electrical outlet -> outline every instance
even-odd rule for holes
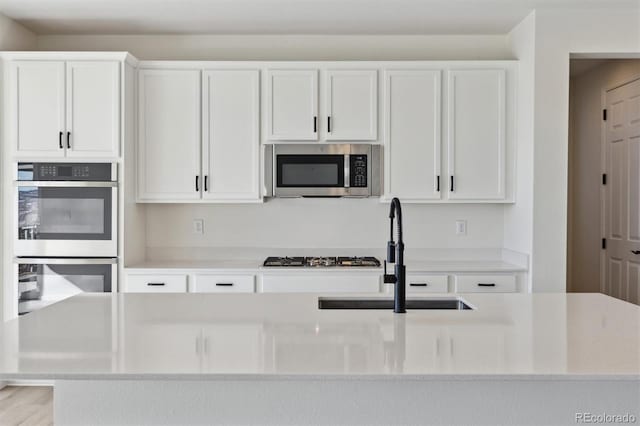
[[[196,234],[200,234],[200,235],[204,234],[204,220],[202,219],[194,219],[193,222],[193,233]]]
[[[456,235],[466,235],[467,233],[467,221],[465,220],[458,220],[455,222],[456,230]]]

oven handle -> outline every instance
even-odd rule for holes
[[[106,182],[104,181],[14,181],[14,186],[21,187],[77,187],[81,188],[94,187],[117,187],[119,183],[111,181]]]
[[[77,264],[81,265],[94,264],[104,265],[111,264],[117,264],[117,258],[42,258],[20,257],[14,258],[14,263],[29,264],[52,264],[73,265]]]

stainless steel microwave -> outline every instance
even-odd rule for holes
[[[379,196],[381,192],[381,151],[379,145],[359,144],[277,144],[267,151],[267,189],[272,186],[272,195],[276,197],[362,197]]]

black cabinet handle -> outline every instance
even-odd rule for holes
[[[439,174],[436,178],[436,184],[437,182],[436,188],[437,192],[440,192],[440,178]]]
[[[327,123],[327,127],[328,133],[331,133],[331,118],[330,116],[326,117],[328,118]]]
[[[204,178],[204,191],[207,192],[208,190],[208,175],[205,175]]]
[[[196,175],[195,180],[195,188],[196,192],[199,192],[199,177],[200,176]]]
[[[63,149],[63,133],[61,130],[59,133],[59,149]]]
[[[428,285],[428,283],[410,283],[410,286],[415,287],[427,287]]]
[[[632,253],[635,255],[640,255],[640,250],[631,250],[631,254]]]
[[[157,282],[151,282],[146,284],[149,286],[165,286],[165,283]]]
[[[494,287],[497,285],[494,283],[478,283],[477,285],[480,287]]]
[[[451,192],[454,192],[455,191],[454,186],[454,176],[452,176],[454,175],[450,176],[450,188]]]
[[[233,283],[216,283],[216,286],[220,286],[229,287],[233,286]]]
[[[71,148],[70,137],[71,132],[67,132],[67,148],[69,149]]]
[[[314,116],[313,119],[313,132],[316,133],[317,133],[317,116]]]

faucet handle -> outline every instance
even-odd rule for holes
[[[395,275],[393,274],[387,274],[387,262],[385,259],[384,263],[384,267],[383,282],[386,284],[395,284],[397,280]]]
[[[387,243],[387,261],[391,263],[395,263],[396,251],[396,245],[395,241],[392,240]]]

